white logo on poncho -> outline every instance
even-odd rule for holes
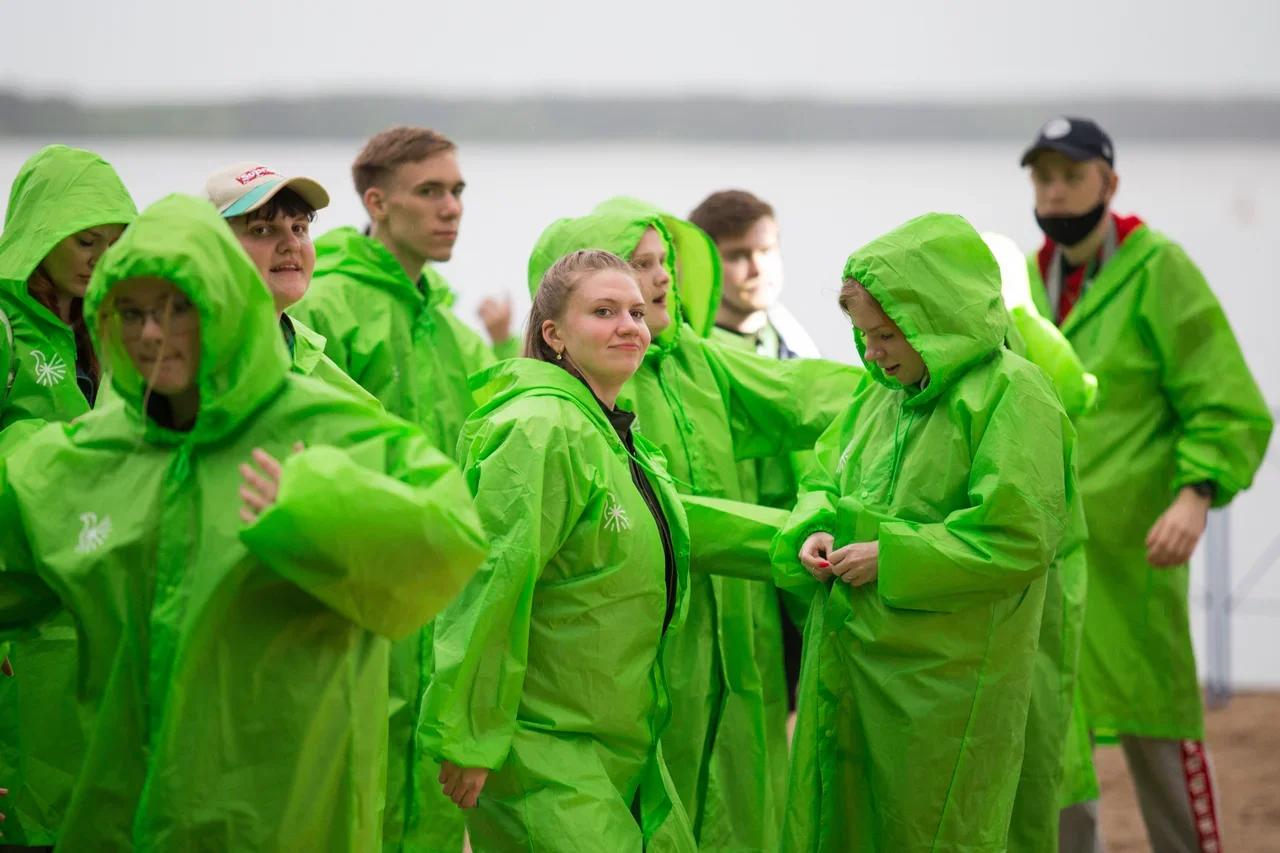
[[[836,472],[837,475],[842,475],[847,464],[852,454],[854,448],[852,442],[842,454],[838,461]]]
[[[110,517],[104,517],[100,522],[95,512],[87,512],[80,515],[82,526],[76,548],[77,553],[86,554],[95,551],[104,544],[112,529],[112,523]]]
[[[613,496],[610,496],[610,503],[606,512],[604,525],[606,530],[617,532],[630,529],[631,524],[627,513],[623,507],[619,504]]]
[[[32,355],[35,361],[35,377],[38,384],[48,387],[60,382],[67,375],[67,366],[61,357],[56,352],[52,358],[47,358],[40,350],[33,350]]]

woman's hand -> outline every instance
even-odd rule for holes
[[[474,808],[486,782],[490,771],[485,768],[462,768],[445,759],[441,764],[439,779],[445,793],[459,808],[466,809]]]
[[[801,563],[810,573],[814,578],[821,582],[829,580],[832,575],[832,566],[829,556],[834,546],[834,540],[831,534],[824,532],[818,532],[810,535],[804,542],[799,552],[798,556]]]
[[[1146,537],[1147,559],[1150,565],[1157,568],[1168,568],[1182,565],[1189,560],[1205,529],[1211,501],[1209,497],[1200,494],[1190,487],[1184,487],[1167,510],[1158,519]]]
[[[281,468],[281,463],[261,448],[255,448],[252,454],[252,460],[257,463],[258,469],[247,463],[238,466],[243,480],[239,493],[243,503],[240,512],[241,519],[247,524],[252,524],[260,513],[275,503],[278,497]],[[302,442],[296,442],[293,447],[293,453],[303,450]]]
[[[831,567],[830,572],[844,582],[853,586],[861,586],[876,580],[878,576],[878,564],[879,542],[861,542],[848,544],[830,554]]]

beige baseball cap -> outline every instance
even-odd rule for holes
[[[225,219],[245,214],[264,206],[278,193],[287,187],[294,191],[316,210],[326,207],[330,200],[327,191],[314,179],[300,176],[287,177],[267,166],[252,162],[244,162],[225,167],[211,175],[206,183],[206,194]]]

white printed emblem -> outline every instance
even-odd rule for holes
[[[80,519],[82,524],[76,549],[77,553],[85,554],[93,552],[102,546],[111,532],[112,524],[109,516],[99,520],[95,512],[81,513]]]
[[[613,496],[610,496],[610,503],[605,515],[605,529],[615,532],[619,532],[625,530],[629,530],[631,525],[628,514],[625,510],[616,500]]]
[[[853,445],[852,441],[842,454],[838,461],[836,472],[837,475],[842,475],[853,451]]]
[[[32,355],[35,362],[35,377],[38,384],[48,387],[60,382],[67,375],[67,367],[61,356],[55,353],[52,358],[47,358],[40,350],[33,350]]]
[[[1071,131],[1071,123],[1068,119],[1059,117],[1053,119],[1046,123],[1041,132],[1042,136],[1047,139],[1058,139],[1067,136]]]

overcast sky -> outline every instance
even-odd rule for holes
[[[143,100],[156,97],[204,99],[344,90],[455,94],[553,92],[637,93],[681,91],[745,94],[813,94],[842,97],[1085,95],[1096,93],[1155,95],[1280,95],[1280,3],[1269,0],[1079,0],[1049,4],[1030,0],[791,0],[770,4],[657,0],[626,5],[595,0],[450,0],[20,0],[0,0],[0,85],[39,94],[70,94],[98,100]]]

